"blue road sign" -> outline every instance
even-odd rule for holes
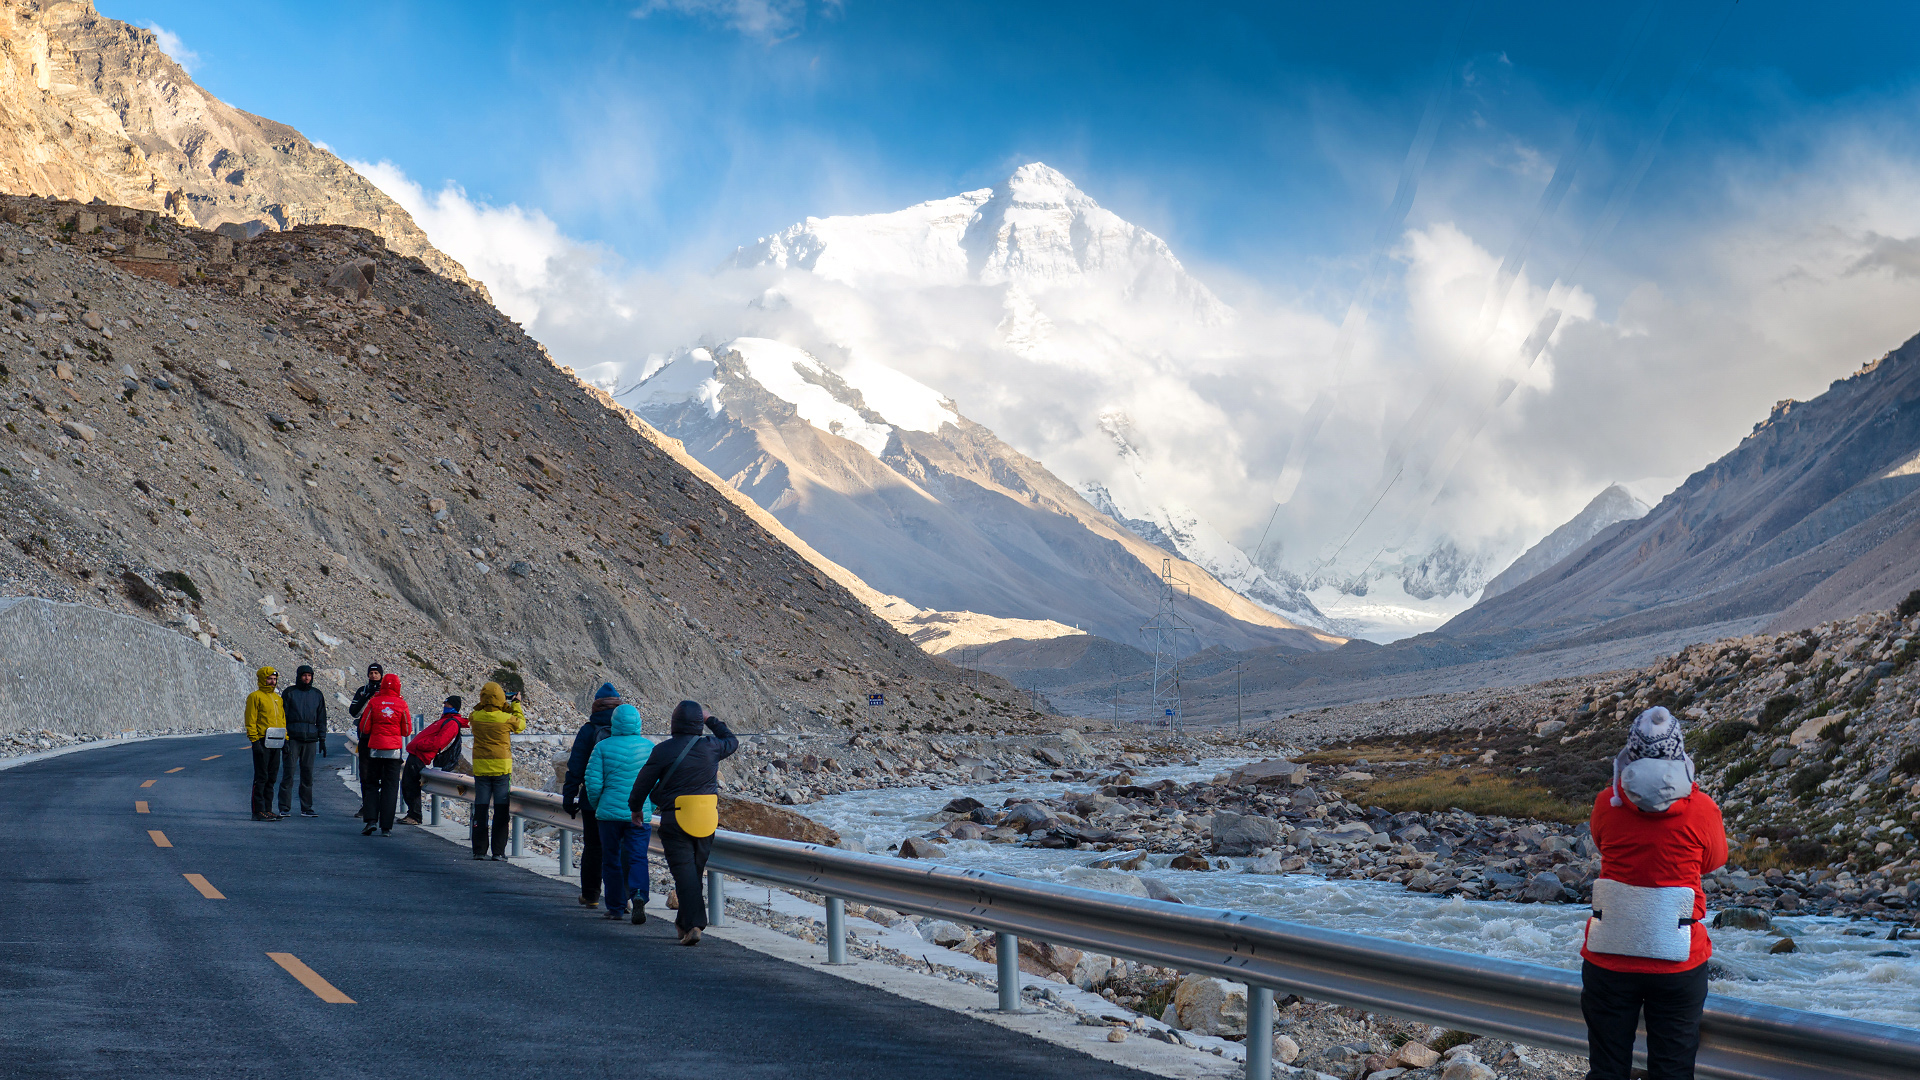
[[[868,704],[870,708],[877,708],[884,707],[885,703],[885,699],[883,694],[868,694]]]

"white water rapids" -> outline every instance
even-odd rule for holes
[[[1232,870],[1207,872],[1168,870],[1169,855],[1151,856],[1151,874],[1193,904],[1258,913],[1315,926],[1577,970],[1581,932],[1589,909],[1577,904],[1521,904],[1436,897],[1384,882],[1327,880],[1304,874],[1275,876],[1245,873],[1246,859],[1234,859]],[[1887,924],[1828,918],[1776,916],[1775,927],[1796,939],[1798,952],[1775,956],[1766,952],[1779,938],[1760,931],[1713,930],[1714,958],[1730,975],[1711,984],[1713,993],[1765,1003],[1920,1028],[1920,942],[1887,942]],[[1041,782],[884,789],[837,794],[799,809],[880,854],[904,838],[936,828],[922,817],[965,794],[997,809],[1009,795],[1053,797],[1088,784]],[[1089,851],[1046,850],[968,840],[948,843],[942,863],[995,871],[1039,881],[1089,885],[1086,865],[1103,856]],[[1210,760],[1195,766],[1135,771],[1142,783],[1167,776],[1184,783],[1209,778],[1240,762]],[[1844,930],[1878,927],[1874,938],[1845,935]],[[1916,954],[1909,958],[1872,956],[1888,950]]]

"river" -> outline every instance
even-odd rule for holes
[[[1305,874],[1263,875],[1246,873],[1247,859],[1232,859],[1232,870],[1207,872],[1168,869],[1169,856],[1151,856],[1151,874],[1193,904],[1258,913],[1310,925],[1572,969],[1579,968],[1578,948],[1588,908],[1573,904],[1522,904],[1437,897],[1379,881],[1331,881]],[[1779,938],[1761,931],[1712,930],[1715,958],[1729,975],[1711,984],[1718,995],[1920,1028],[1920,941],[1888,942],[1886,924],[1830,918],[1780,916],[1774,924],[1797,941],[1798,952],[1775,956],[1766,952]],[[1087,790],[1085,783],[1032,782],[854,791],[831,796],[801,809],[875,852],[936,827],[921,818],[964,794],[997,808],[1009,795],[1056,796],[1069,789]],[[1046,850],[969,840],[950,844],[943,862],[1044,881],[1083,885],[1091,877],[1085,866],[1100,856],[1088,851]],[[1210,778],[1240,762],[1219,759],[1188,766],[1134,771],[1142,783],[1168,776],[1184,783]],[[1878,928],[1874,938],[1846,935],[1846,929]],[[1888,951],[1914,954],[1907,957],[1873,956]]]

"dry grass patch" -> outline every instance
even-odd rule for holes
[[[1433,813],[1458,808],[1480,815],[1529,818],[1577,824],[1588,820],[1592,806],[1560,798],[1543,786],[1478,770],[1438,771],[1419,776],[1371,783],[1355,793],[1354,800],[1395,812],[1414,811]]]

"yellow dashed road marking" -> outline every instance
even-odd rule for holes
[[[162,848],[170,848],[173,846],[161,830],[148,830],[148,834],[156,846]]]
[[[172,769],[166,770],[166,773],[169,774],[176,773],[184,770],[184,767],[177,767]]]
[[[209,761],[214,760],[222,756],[221,754],[216,754],[200,759],[203,761]]]
[[[330,1003],[357,1003],[313,971],[309,966],[290,953],[268,952],[268,956],[324,1001]]]
[[[224,895],[212,886],[205,877],[199,874],[187,873],[182,876],[207,899],[225,899]]]
[[[136,801],[135,805],[136,809],[136,813],[143,814],[149,813],[149,804],[145,801]]]
[[[156,781],[151,779],[143,782],[140,786],[143,788],[151,788]]]

